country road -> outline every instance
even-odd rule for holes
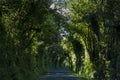
[[[50,72],[43,76],[37,79],[40,80],[81,80],[81,79],[72,75],[68,73],[66,69],[54,69],[50,71]]]

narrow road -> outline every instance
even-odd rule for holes
[[[68,74],[66,69],[54,69],[52,70],[48,73],[42,77],[41,77],[37,80],[81,80],[81,79],[72,75]]]

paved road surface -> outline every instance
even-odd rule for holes
[[[39,80],[81,80],[81,79],[72,75],[68,74],[66,69],[54,69],[50,71],[50,72],[43,76],[38,79]]]

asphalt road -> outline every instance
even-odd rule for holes
[[[43,76],[38,79],[39,80],[81,80],[81,79],[72,75],[68,74],[66,69],[54,69],[50,71],[50,72]]]

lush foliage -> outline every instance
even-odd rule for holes
[[[74,52],[76,54],[80,53],[78,54],[80,55],[76,55],[76,66],[75,66],[77,71],[80,76],[88,78],[95,78],[95,80],[109,79],[113,80],[117,79],[118,80],[120,79],[119,65],[120,61],[119,57],[120,55],[119,51],[120,41],[119,43],[120,38],[118,37],[120,33],[119,27],[120,23],[119,20],[120,16],[119,14],[120,10],[119,9],[120,5],[118,3],[120,2],[117,0],[114,1],[110,0],[73,0],[75,1],[70,1],[69,5],[70,13],[72,19],[69,23],[69,30],[72,37],[72,39],[68,37],[69,41],[73,44]],[[83,61],[78,61],[82,64],[77,65],[77,56],[78,58],[79,59]],[[83,60],[79,58],[83,57]],[[70,41],[73,39],[75,41]],[[77,45],[74,44],[76,43]],[[82,66],[80,65],[83,64]],[[80,68],[79,70],[77,69]],[[82,52],[81,50],[82,48]],[[84,49],[84,53],[83,51]]]
[[[48,56],[54,57],[57,52],[62,53],[63,49],[58,46],[61,38],[59,29],[60,29],[59,25],[58,20],[56,21],[57,16],[59,19],[59,14],[49,8],[52,2],[49,0],[47,2],[44,0],[0,0],[0,79],[5,80],[35,80],[35,78],[47,71],[51,66],[51,64],[49,64],[49,58],[52,59]],[[56,52],[55,50],[55,54],[50,53],[49,49],[53,48],[53,49],[56,47],[52,47],[52,46],[56,46],[57,49],[58,47],[59,48]]]
[[[120,8],[119,0],[63,0],[63,2],[59,0],[56,2],[52,2],[56,0],[0,0],[0,80],[34,80],[52,68],[66,67],[75,72],[79,76],[88,79],[103,80],[101,79],[110,80],[120,80],[120,73],[119,69],[120,69],[120,41],[120,24],[119,20],[120,16],[120,11],[119,6]],[[50,8],[51,4],[55,5],[54,8]]]

